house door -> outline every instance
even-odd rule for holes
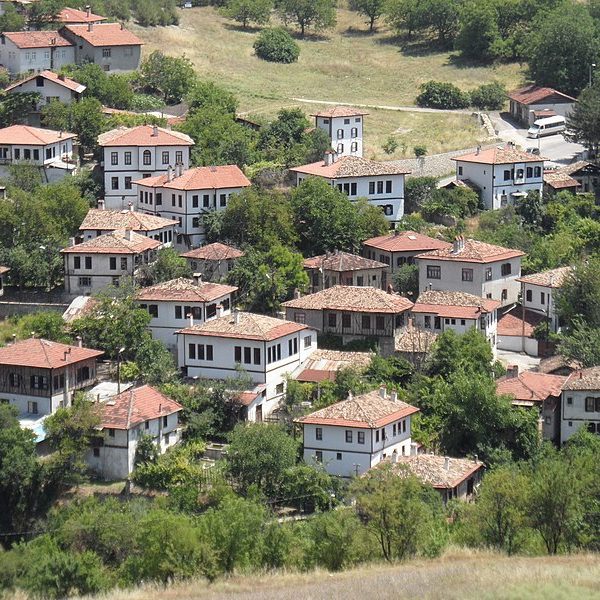
[[[262,422],[263,420],[263,415],[262,404],[261,404],[256,407],[256,419],[255,417],[256,422]]]

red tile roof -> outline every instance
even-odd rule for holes
[[[545,184],[554,189],[557,190],[573,188],[577,188],[580,184],[578,181],[566,173],[558,170],[553,170],[549,171],[544,171],[543,178]]]
[[[142,301],[176,301],[199,302],[210,302],[217,299],[237,291],[237,287],[222,284],[206,282],[197,283],[192,279],[178,278],[141,289],[136,293],[136,299]]]
[[[478,152],[452,157],[452,159],[461,162],[467,162],[485,164],[506,164],[532,162],[542,162],[545,160],[543,157],[522,151],[512,146],[508,147],[497,147],[481,150]]]
[[[497,301],[476,296],[468,293],[449,291],[426,291],[421,293],[412,309],[412,313],[433,313],[445,318],[477,319],[483,314],[489,313],[497,309],[501,303]]]
[[[169,415],[183,410],[182,406],[178,403],[149,385],[145,385],[138,388],[128,390],[116,396],[107,402],[102,404],[102,415],[101,428],[128,430],[149,420]]]
[[[358,352],[340,351],[325,349],[316,349],[303,364],[301,370],[298,375],[293,375],[294,379],[305,382],[317,382],[327,380],[335,380],[337,373],[340,369],[349,367],[355,369],[364,370],[369,366],[374,354],[369,352]]]
[[[121,127],[117,128],[102,134],[98,136],[98,145],[105,147],[128,146],[190,146],[194,145],[194,141],[188,136],[182,133],[151,125],[141,125],[133,128]]]
[[[340,117],[348,117],[368,115],[369,113],[362,110],[346,106],[336,106],[331,108],[320,111],[311,115],[317,117],[333,118]]]
[[[29,338],[4,347],[0,349],[0,365],[7,365],[36,368],[51,369],[58,369],[79,362],[102,356],[105,352],[60,343],[37,338]]]
[[[594,367],[588,368],[578,371],[573,372],[568,378],[567,382],[563,386],[563,390],[581,390],[600,391],[600,366],[596,366]]]
[[[525,325],[523,329],[522,306],[517,306],[499,318],[497,325],[497,336],[519,336],[532,337],[535,326],[544,320],[544,316],[529,310],[525,310]]]
[[[72,46],[71,42],[60,35],[58,31],[52,30],[42,30],[40,31],[4,32],[3,35],[8,39],[16,46],[21,49],[36,48],[67,47]]]
[[[443,240],[437,239],[412,231],[403,231],[397,230],[391,233],[381,236],[368,239],[362,245],[371,247],[390,252],[422,252],[451,247],[451,244]]]
[[[556,397],[560,396],[562,388],[567,379],[567,376],[553,375],[529,371],[524,371],[515,376],[507,375],[499,378],[496,383],[497,393],[499,394],[512,396],[518,401],[525,402],[529,401],[536,402],[541,402],[552,396]]]
[[[245,253],[231,246],[217,242],[215,242],[184,253],[180,255],[181,257],[200,260],[217,261],[236,259],[242,257]]]
[[[73,133],[56,131],[48,129],[44,129],[22,125],[13,125],[8,127],[0,129],[0,144],[5,145],[15,145],[44,146],[75,138],[77,136]]]
[[[107,254],[135,254],[150,250],[155,249],[161,246],[161,242],[146,236],[138,234],[133,231],[127,232],[123,230],[119,230],[104,234],[80,244],[63,249],[60,253]],[[128,233],[131,233],[131,239],[128,238]]]
[[[317,256],[305,259],[303,263],[304,268],[309,269],[317,269],[321,268],[325,270],[337,271],[342,272],[367,269],[381,269],[386,267],[386,265],[377,261],[365,258],[361,256],[341,251],[337,251],[330,254]]]
[[[120,210],[90,209],[79,228],[80,231],[91,230],[110,230],[131,229],[135,231],[155,231],[167,227],[172,227],[176,225],[177,221],[139,212],[132,210]]]
[[[365,177],[407,174],[411,172],[399,163],[395,161],[376,162],[368,159],[356,156],[342,156],[329,165],[322,160],[312,163],[291,168],[289,170],[297,173],[324,177],[330,179],[336,179],[350,177]]]
[[[523,256],[525,253],[519,250],[509,249],[469,238],[468,238],[447,247],[420,254],[414,258],[426,260],[428,259],[439,260],[480,263],[484,264]],[[457,250],[453,249],[456,245]]]
[[[168,175],[164,174],[135,181],[137,185],[145,187],[162,187],[167,189],[184,190],[206,190],[230,188],[241,188],[250,186],[251,182],[244,174],[237,165],[226,165],[222,166],[198,167],[185,171],[180,177],[173,177],[171,181],[168,180]]]
[[[8,92],[18,88],[24,84],[40,77],[57,84],[77,93],[82,93],[87,87],[67,77],[59,75],[49,70],[45,70],[39,73],[35,73],[26,78],[16,82],[6,88],[5,91]]]
[[[65,29],[95,47],[114,46],[128,46],[143,45],[142,40],[132,33],[123,27],[118,23],[99,23],[92,26],[90,31],[87,25],[65,25]]]
[[[108,20],[105,17],[84,11],[67,7],[62,9],[58,15],[57,21],[65,24],[84,23],[96,23]]]
[[[527,105],[538,103],[547,98],[554,96],[558,96],[566,102],[576,102],[576,99],[549,87],[541,87],[534,84],[529,84],[508,94],[509,98],[519,103]]]
[[[572,267],[567,266],[524,276],[517,279],[517,281],[527,284],[553,288],[559,288],[562,286],[566,279],[572,271]]]

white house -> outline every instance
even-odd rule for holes
[[[106,209],[123,209],[128,207],[128,201],[136,203],[137,191],[133,185],[134,181],[168,172],[172,165],[182,164],[184,169],[189,168],[190,150],[194,143],[190,137],[182,133],[150,125],[143,125],[131,128],[121,127],[102,134],[98,137],[98,144],[103,150],[103,162]]]
[[[345,156],[337,157],[333,152],[326,152],[324,160],[290,169],[294,177],[294,185],[299,185],[306,178],[312,176],[322,177],[332,185],[348,195],[351,200],[366,198],[370,204],[380,207],[389,222],[397,222],[404,216],[404,189],[405,175],[410,172],[396,162],[392,161],[384,162],[377,162],[357,156]]]
[[[47,182],[57,181],[75,172],[77,164],[73,156],[73,146],[76,136],[72,133],[37,128],[24,125],[14,125],[0,129],[0,176],[8,176],[6,165],[25,163],[39,167],[43,179]]]
[[[10,270],[10,268],[0,265],[0,295],[1,297],[4,293],[4,277]]]
[[[181,256],[187,260],[191,268],[194,273],[200,273],[205,280],[212,281],[222,281],[234,267],[237,260],[242,257],[245,253],[231,246],[219,242],[215,242],[183,253]]]
[[[385,264],[361,256],[335,250],[337,251],[305,259],[303,265],[309,277],[310,283],[310,294],[336,285],[364,286],[382,289],[385,282],[383,274],[386,268]]]
[[[134,281],[140,267],[155,261],[156,251],[161,245],[160,241],[141,235],[130,230],[120,230],[111,232],[61,250],[65,263],[65,288],[67,293],[73,295],[88,295],[96,292],[110,285],[119,286],[123,278]]]
[[[299,418],[295,421],[303,427],[303,451],[304,461],[308,464],[320,464],[329,474],[344,477],[359,476],[385,459],[396,455],[409,455],[411,451],[411,418],[420,409],[398,400],[396,392],[387,393],[386,388],[381,389],[357,396],[350,394],[347,399]]]
[[[184,407],[148,384],[134,389],[130,389],[100,404],[101,418],[98,435],[92,442],[92,446],[85,458],[88,466],[106,480],[118,480],[127,478],[134,469],[135,456],[139,440],[146,436],[150,436],[161,455],[181,440],[181,426],[179,422],[179,416]]]
[[[22,73],[33,73],[48,70],[59,70],[62,66],[75,63],[75,49],[72,43],[55,30],[5,32],[0,35],[0,65],[4,66],[13,76]]]
[[[248,419],[260,421],[274,411],[285,394],[286,374],[291,374],[317,347],[316,332],[306,325],[257,314],[235,311],[231,315],[225,316],[199,324],[191,324],[177,332],[178,354],[178,364],[183,373],[189,377],[200,377],[210,379],[227,379],[235,377],[241,367],[255,384],[264,386],[264,394],[248,410]]]
[[[203,282],[199,276],[194,279],[179,278],[140,289],[136,295],[136,299],[140,306],[148,311],[152,319],[149,326],[153,338],[161,340],[169,349],[176,349],[177,345],[176,332],[186,325],[191,314],[194,322],[199,324],[230,313],[232,304],[232,295],[237,291],[237,287],[215,283]]]
[[[521,304],[525,309],[542,315],[548,319],[550,324],[550,330],[555,333],[559,330],[559,321],[555,304],[555,294],[562,286],[565,280],[572,271],[571,267],[562,267],[555,269],[521,277],[517,280],[521,283],[522,288],[521,295]]]
[[[459,156],[453,158],[456,162],[456,178],[460,181],[471,182],[479,191],[481,199],[485,208],[489,210],[499,209],[514,203],[515,199],[524,197],[530,192],[535,191],[541,195],[543,191],[544,158],[534,154],[524,152],[511,145],[496,147]]]
[[[125,230],[130,229],[136,233],[160,241],[163,246],[167,247],[171,246],[175,235],[176,222],[169,219],[134,211],[132,206],[127,210],[106,210],[102,208],[90,209],[79,228],[84,241],[118,230]]]
[[[412,308],[415,326],[437,333],[452,330],[460,334],[466,333],[469,329],[474,328],[482,333],[489,342],[494,352],[496,348],[497,330],[497,310],[500,305],[498,301],[484,298],[463,292],[449,291],[426,291],[421,293]]]
[[[552,88],[544,87],[540,87],[534,84],[529,84],[508,94],[510,102],[510,114],[517,120],[528,127],[536,120],[540,118],[558,115],[567,116],[572,110],[577,100],[574,98]]]
[[[520,290],[518,279],[521,273],[521,259],[524,254],[522,251],[504,248],[469,238],[458,237],[450,247],[428,252],[415,256],[419,269],[419,290],[456,291],[465,292],[488,299],[499,300],[503,307],[517,302]]]
[[[363,127],[364,117],[369,113],[349,107],[343,106],[338,106],[324,110],[314,114],[316,127],[326,132],[331,141],[331,149],[339,156],[363,156]]]
[[[590,433],[600,434],[600,366],[598,366],[573,372],[563,387],[561,400],[562,408],[560,441],[562,445],[581,428],[586,427]]]
[[[17,407],[20,415],[48,415],[53,413],[60,407],[70,406],[74,392],[92,386],[96,379],[96,362],[103,352],[78,346],[74,346],[32,337],[28,339],[12,343],[0,349],[0,403],[8,403]]]
[[[189,248],[205,242],[203,215],[213,211],[224,211],[232,194],[238,193],[252,184],[236,165],[199,167],[187,170],[180,164],[174,169],[167,169],[167,173],[135,181],[137,189],[137,209],[178,221],[177,244]]]
[[[321,333],[339,336],[344,344],[357,340],[376,340],[382,354],[387,355],[394,352],[396,339],[407,325],[409,312],[414,304],[400,295],[369,287],[345,286],[337,285],[324,290],[282,303],[287,319],[299,323],[305,323]]]

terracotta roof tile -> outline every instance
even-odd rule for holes
[[[242,257],[245,253],[231,246],[217,242],[215,242],[184,253],[179,256],[186,258],[213,261],[218,261],[236,259]]]
[[[455,291],[432,291],[421,292],[411,311],[415,313],[435,313],[442,317],[477,319],[483,314],[489,313],[497,309],[501,303],[497,301],[476,296],[468,293]]]
[[[525,310],[525,324],[524,329],[522,317],[523,311],[521,306],[518,306],[500,317],[497,324],[497,336],[519,336],[532,337],[535,326],[544,320],[544,316],[529,310]]]
[[[0,349],[0,365],[10,365],[35,368],[52,369],[61,368],[71,364],[102,356],[104,352],[96,350],[69,345],[37,338],[29,338],[4,347]]]
[[[599,167],[592,163],[588,161],[578,161],[573,163],[559,167],[558,167],[557,171],[571,175],[583,170],[592,170],[597,173]]]
[[[80,231],[91,230],[112,230],[131,229],[136,232],[143,231],[153,231],[167,227],[171,227],[176,225],[177,221],[164,218],[131,210],[116,210],[90,209],[79,228]]]
[[[592,391],[596,391],[600,390],[600,366],[593,367],[574,372],[569,376],[567,381],[562,388],[565,390],[580,390],[584,391],[588,390]]]
[[[464,244],[454,251],[454,245],[440,249],[427,252],[416,256],[415,258],[424,260],[429,259],[463,262],[488,263],[523,256],[525,253],[519,250],[515,250],[502,247],[469,238],[463,240]]]
[[[131,239],[127,239],[128,232],[121,230],[117,230],[97,237],[74,246],[63,249],[60,253],[83,253],[88,254],[92,253],[101,254],[135,254],[143,252],[147,250],[155,249],[161,246],[161,242],[140,234],[131,231]]]
[[[282,307],[309,310],[342,310],[352,312],[363,312],[397,314],[410,309],[414,304],[404,297],[371,287],[345,286],[334,286],[324,290],[282,303]]]
[[[44,129],[23,125],[14,125],[0,129],[0,144],[5,145],[14,145],[45,146],[69,139],[73,139],[77,136],[72,133],[56,131],[48,129]]]
[[[5,32],[1,35],[3,35],[19,48],[23,49],[32,48],[68,47],[72,46],[71,42],[61,36],[59,32],[55,30],[42,30],[39,31]]]
[[[194,140],[185,134],[160,127],[149,125],[141,125],[133,128],[120,127],[104,133],[98,136],[98,144],[104,147],[127,146],[190,146],[194,145]]]
[[[319,176],[331,179],[336,179],[348,177],[357,177],[378,176],[407,174],[411,172],[398,162],[394,161],[389,161],[379,162],[355,156],[342,156],[330,165],[325,164],[324,160],[288,169],[292,172]]]
[[[552,396],[556,397],[560,396],[563,384],[567,381],[567,376],[554,375],[529,371],[524,371],[515,376],[507,375],[499,378],[496,383],[497,393],[503,395],[509,395],[514,397],[518,401],[524,402],[528,401],[541,402]]]
[[[35,73],[25,78],[14,83],[6,88],[5,91],[8,92],[16,89],[28,82],[41,77],[77,93],[83,93],[87,87],[67,77],[61,77],[57,74],[49,70],[45,70],[39,73]]]
[[[529,284],[552,288],[559,288],[562,286],[566,279],[572,271],[572,267],[566,266],[568,267],[562,267],[521,277],[516,280],[524,283]]]
[[[529,84],[508,94],[509,98],[524,105],[534,104],[554,95],[557,95],[561,97],[567,102],[576,102],[576,99],[551,88],[547,87],[541,87],[534,84]]]
[[[495,147],[493,148],[485,149],[478,152],[452,157],[452,160],[463,162],[467,162],[485,164],[506,164],[532,162],[542,162],[545,160],[543,157],[522,151],[514,147],[503,147],[501,148]]]
[[[181,176],[175,177],[169,182],[168,175],[164,174],[153,177],[138,180],[134,182],[140,186],[149,187],[161,187],[169,189],[182,190],[199,190],[233,188],[241,188],[250,186],[251,182],[244,174],[237,165],[226,165],[222,166],[198,167],[185,171]]]
[[[577,362],[560,355],[555,355],[541,360],[537,367],[537,371],[543,373],[554,374],[554,371],[563,370],[572,370],[580,369],[581,365]]]
[[[327,380],[335,380],[338,370],[342,368],[352,368],[362,370],[368,367],[374,355],[373,353],[365,352],[353,352],[322,349],[316,349],[303,364],[298,375],[293,377],[299,381],[310,382],[315,382]]]
[[[128,430],[149,420],[169,415],[184,410],[181,405],[149,385],[145,385],[140,387],[123,392],[102,404],[102,415],[101,428]]]
[[[438,337],[436,333],[419,328],[413,327],[409,327],[399,335],[395,341],[395,352],[414,354],[427,354]]]
[[[322,268],[326,270],[341,272],[368,269],[381,269],[386,267],[386,265],[377,261],[365,258],[361,256],[341,251],[337,251],[333,253],[317,256],[305,259],[303,264],[305,269],[315,269]]]
[[[143,45],[143,41],[131,32],[124,28],[118,23],[99,23],[93,25],[90,31],[87,25],[65,25],[65,29],[75,35],[81,38],[91,45],[96,47],[109,46],[130,46]]]
[[[340,117],[348,117],[368,115],[370,113],[363,111],[365,110],[357,109],[347,106],[336,106],[331,108],[325,109],[311,115],[317,117],[333,118]]]
[[[96,23],[106,21],[106,17],[101,16],[93,13],[72,8],[66,7],[59,12],[57,21],[65,24],[82,23]]]
[[[543,177],[544,183],[554,189],[560,189],[575,188],[579,186],[579,182],[566,173],[556,170],[545,171]]]
[[[423,252],[438,249],[448,248],[452,245],[445,241],[437,239],[412,231],[403,231],[397,230],[392,233],[377,237],[371,238],[363,242],[363,245],[372,247],[389,252]]]
[[[381,391],[377,390],[357,396],[350,395],[347,399],[299,418],[297,422],[305,424],[310,424],[364,428],[378,428],[397,420],[419,412],[420,409],[399,400],[392,400],[390,395],[384,398],[380,395]]]
[[[136,293],[136,299],[142,301],[177,301],[200,302],[209,302],[237,291],[237,287],[222,284],[206,282],[202,282],[198,284],[193,280],[184,278],[178,278],[141,289]]]

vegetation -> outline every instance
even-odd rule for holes
[[[250,23],[254,23],[258,25],[264,25],[269,21],[273,5],[272,0],[228,0],[222,10],[223,14],[241,24],[244,29],[247,29]]]
[[[257,56],[265,60],[272,62],[276,62],[289,64],[297,61],[300,53],[300,48],[289,33],[284,28],[271,28],[263,30],[256,40],[253,46]]]

